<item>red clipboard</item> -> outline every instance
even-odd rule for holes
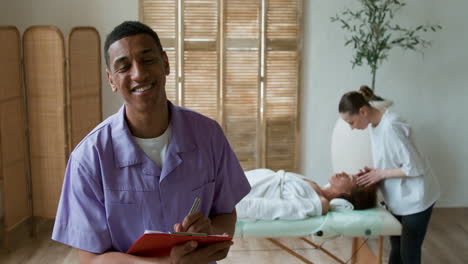
[[[219,242],[228,241],[232,240],[233,237],[212,235],[190,234],[189,233],[185,234],[157,233],[145,233],[136,240],[127,251],[126,253],[139,256],[150,257],[158,257],[169,256],[171,250],[173,246],[184,243],[190,241],[197,241],[199,246],[201,246]]]

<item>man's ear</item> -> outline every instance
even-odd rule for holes
[[[109,84],[110,84],[113,92],[117,92],[117,88],[108,69],[106,69],[106,76],[108,80]]]

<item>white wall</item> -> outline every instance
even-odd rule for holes
[[[82,26],[91,26],[97,29],[101,38],[101,47],[103,47],[105,38],[116,25],[126,20],[138,20],[138,0],[36,0],[0,0],[0,25],[12,25],[17,27],[21,35],[29,27],[33,25],[53,25],[60,29],[65,40],[68,41],[69,33],[73,27]],[[102,69],[102,79],[103,83],[102,88],[103,117],[107,117],[118,109],[122,102],[118,94],[113,94],[105,77],[104,59]]]
[[[425,51],[424,56],[411,52],[394,51],[378,73],[377,80],[377,93],[395,101],[394,110],[400,112],[413,126],[419,148],[429,159],[441,182],[443,194],[438,206],[468,206],[468,192],[464,191],[468,183],[468,146],[466,138],[468,134],[468,122],[465,107],[468,103],[468,50],[468,20],[464,18],[465,10],[468,10],[468,2],[464,0],[411,0],[400,16],[402,25],[412,25],[429,22],[443,24],[444,30],[426,36],[434,42],[433,46]],[[323,184],[331,173],[330,145],[332,129],[337,117],[337,105],[340,97],[344,92],[355,89],[364,83],[369,83],[370,75],[365,67],[351,70],[350,60],[352,53],[350,49],[343,46],[344,35],[337,24],[331,24],[329,17],[355,1],[327,0],[304,0],[305,4],[303,88],[302,105],[302,172],[308,176],[316,178]],[[61,30],[66,39],[71,28],[75,26],[93,26],[100,32],[102,42],[113,27],[123,20],[138,20],[138,0],[19,0],[11,1],[1,0],[0,5],[0,25],[15,25],[22,32],[31,25],[55,25]],[[120,97],[112,93],[104,77],[103,66],[103,116],[107,117],[118,109],[121,103]]]
[[[468,20],[465,15],[468,5],[466,0],[413,0],[403,9],[399,18],[399,24],[409,26],[424,23],[434,23],[443,25],[443,31],[427,34],[426,38],[433,41],[433,46],[425,50],[423,55],[409,51],[405,52],[397,50],[391,52],[389,60],[384,63],[377,75],[376,93],[394,101],[393,110],[402,114],[412,125],[418,147],[429,160],[441,184],[442,196],[437,206],[468,206],[468,193],[465,189],[468,185],[468,108]],[[330,158],[331,132],[338,116],[337,107],[341,95],[345,92],[356,89],[362,84],[370,84],[370,75],[367,68],[351,68],[352,49],[344,46],[344,33],[338,24],[330,22],[330,18],[346,6],[357,1],[319,0],[305,1],[304,49],[302,123],[302,172],[307,176],[319,178],[322,184],[332,172]]]

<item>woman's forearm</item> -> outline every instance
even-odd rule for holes
[[[380,174],[381,173],[383,179],[394,178],[398,178],[407,177],[407,176],[403,171],[401,168],[397,168],[393,169],[384,169],[380,170]]]

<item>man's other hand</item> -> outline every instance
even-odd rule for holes
[[[233,243],[232,241],[221,242],[208,245],[201,248],[197,248],[198,244],[194,241],[191,241],[184,244],[173,247],[170,254],[170,263],[173,264],[196,264],[201,263],[205,264],[210,262],[224,259],[227,255],[230,247]]]

